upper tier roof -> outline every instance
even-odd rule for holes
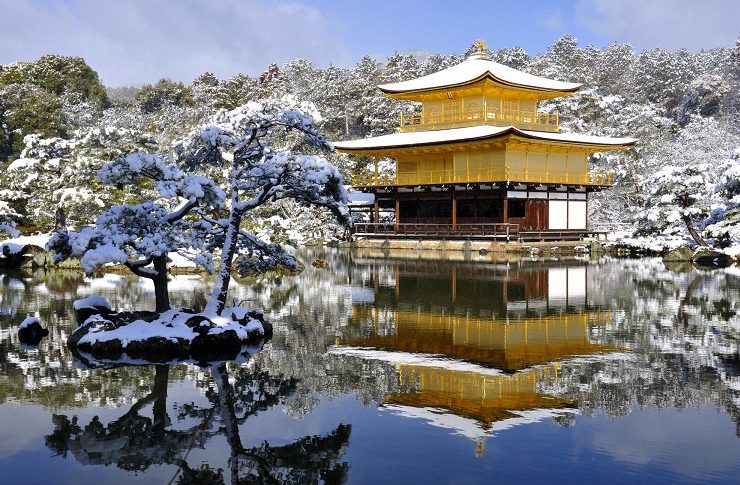
[[[633,138],[616,138],[568,133],[553,133],[518,129],[512,126],[504,127],[482,125],[462,128],[416,132],[397,133],[369,138],[334,143],[337,150],[351,152],[364,152],[454,143],[481,141],[512,135],[531,139],[581,145],[587,147],[612,149],[632,145],[638,141]]]
[[[582,84],[557,81],[529,74],[492,61],[481,56],[472,56],[462,63],[432,74],[411,80],[395,83],[379,85],[379,89],[388,94],[395,94],[410,93],[455,87],[471,84],[487,78],[499,83],[513,87],[551,92],[573,92],[578,90]]]

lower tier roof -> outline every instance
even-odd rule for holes
[[[544,141],[567,145],[579,145],[594,151],[607,151],[629,146],[637,142],[636,138],[617,138],[569,133],[557,133],[523,130],[512,126],[502,127],[486,125],[440,130],[408,132],[397,133],[361,139],[337,142],[334,145],[337,150],[350,153],[366,153],[387,150],[411,148],[446,144],[463,143],[492,140],[509,136],[526,139]]]

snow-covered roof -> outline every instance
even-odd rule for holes
[[[582,86],[581,84],[558,81],[537,76],[523,72],[481,57],[472,56],[462,63],[432,74],[411,80],[395,83],[379,85],[379,89],[386,93],[395,94],[414,92],[452,87],[469,84],[488,78],[505,85],[544,91],[570,92],[578,90]]]
[[[350,185],[348,189],[348,205],[356,207],[359,206],[369,206],[373,205],[375,198],[374,194],[370,193],[365,193],[358,190],[353,190]]]
[[[579,144],[587,146],[610,147],[621,147],[634,144],[637,140],[633,138],[617,138],[569,133],[554,133],[519,129],[512,126],[502,127],[486,125],[471,126],[471,127],[413,132],[406,132],[334,143],[335,148],[341,151],[353,152],[397,148],[405,148],[459,142],[481,141],[511,135],[540,140]]]

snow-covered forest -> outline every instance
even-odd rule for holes
[[[94,69],[81,58],[47,55],[35,61],[0,66],[0,224],[14,220],[21,229],[47,231],[60,226],[77,227],[91,223],[100,212],[115,204],[135,204],[159,197],[155,190],[105,185],[97,178],[98,169],[118,156],[141,151],[171,153],[187,135],[223,110],[232,110],[259,99],[287,97],[316,106],[318,127],[332,141],[391,133],[398,129],[399,113],[414,111],[413,104],[386,98],[374,86],[423,76],[462,61],[468,53],[421,55],[394,54],[383,60],[364,56],[354,68],[320,67],[298,58],[281,66],[271,65],[258,77],[241,74],[223,80],[206,71],[188,85],[165,79],[139,87],[105,88]],[[563,130],[610,136],[639,137],[639,145],[630,151],[598,155],[591,160],[591,170],[615,172],[616,186],[595,196],[590,206],[592,226],[621,231],[653,246],[675,245],[688,241],[687,219],[707,242],[723,247],[740,243],[740,39],[734,47],[698,51],[654,49],[638,52],[626,44],[613,44],[606,48],[580,45],[567,35],[555,41],[545,52],[534,56],[515,46],[490,53],[497,62],[544,77],[586,84],[580,95],[546,102],[540,109],[559,111]],[[257,210],[247,224],[257,236],[294,245],[341,236],[341,229],[326,212],[283,201]],[[370,160],[331,152],[327,157],[346,176],[370,170]]]

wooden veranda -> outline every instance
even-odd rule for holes
[[[575,241],[590,238],[600,239],[606,236],[606,231],[566,229],[548,230],[521,230],[519,224],[505,223],[440,224],[430,223],[394,223],[356,223],[352,229],[352,237],[372,238],[405,239],[430,239],[459,240],[474,239],[523,242],[528,241]]]

